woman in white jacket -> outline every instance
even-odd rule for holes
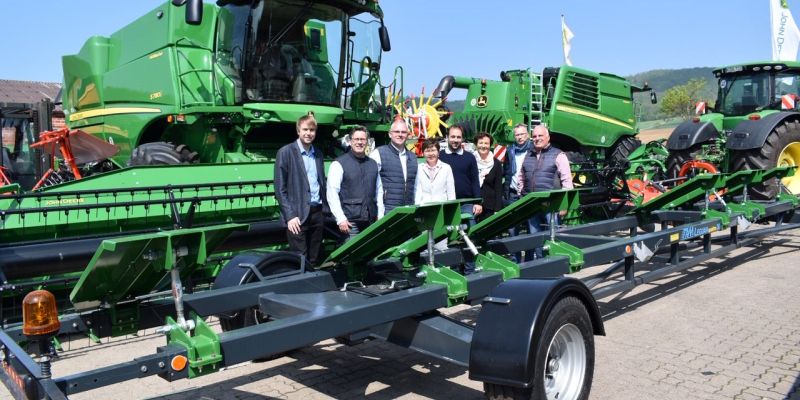
[[[438,202],[456,199],[455,193],[454,180],[451,167],[447,164],[439,160],[439,140],[432,138],[425,140],[422,147],[425,162],[421,163],[416,176],[415,189],[415,204],[419,205],[434,202]]]

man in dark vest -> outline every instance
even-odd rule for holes
[[[520,168],[521,192],[523,196],[531,192],[573,188],[569,161],[565,153],[551,145],[549,131],[544,125],[539,125],[534,128],[532,135],[533,148],[525,158]],[[545,224],[550,224],[550,213],[537,213],[528,222],[530,233],[542,231]],[[542,248],[536,248],[535,252],[536,258],[542,258]]]
[[[275,165],[274,180],[276,198],[280,207],[281,221],[287,228],[287,239],[290,249],[303,255],[313,267],[321,261],[321,245],[324,229],[323,209],[327,207],[325,192],[325,178],[322,152],[313,145],[316,134],[317,124],[313,116],[309,114],[298,119],[296,126],[298,139],[282,147],[277,153]]]
[[[328,173],[327,188],[327,198],[331,211],[342,234],[347,235],[345,241],[353,237],[368,227],[383,211],[383,201],[380,197],[382,190],[377,163],[373,160],[366,156],[366,149],[370,134],[364,126],[356,126],[350,132],[350,150],[331,163]]]
[[[386,213],[399,206],[414,204],[414,192],[418,163],[415,154],[406,150],[405,143],[410,130],[403,119],[397,118],[391,125],[389,133],[390,144],[381,146],[370,152],[370,156],[377,164],[383,190],[381,195],[385,208]],[[382,217],[384,213],[379,213],[378,218]]]

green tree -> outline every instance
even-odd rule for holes
[[[661,100],[661,112],[667,117],[675,117],[688,118],[694,111],[694,106],[697,101],[709,101],[702,94],[703,90],[706,85],[705,79],[691,79],[686,84],[674,86],[666,91]]]

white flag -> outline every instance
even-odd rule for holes
[[[572,62],[570,56],[571,45],[570,43],[574,35],[573,33],[566,24],[563,15],[561,16],[562,34],[562,43],[564,55],[565,64],[572,67]]]
[[[772,61],[795,61],[797,57],[798,46],[800,43],[800,31],[795,23],[787,4],[786,0],[770,0],[772,43]]]

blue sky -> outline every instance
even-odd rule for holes
[[[770,58],[769,0],[671,0],[667,1],[621,0],[590,1],[582,0],[541,1],[535,0],[460,1],[452,0],[381,0],[394,49],[383,58],[384,77],[397,65],[404,66],[406,93],[418,93],[423,85],[429,93],[442,76],[449,74],[498,79],[500,70],[531,67],[537,70],[562,64],[560,15],[564,13],[568,25],[574,33],[571,55],[574,65],[594,70],[624,75],[650,70],[703,66],[716,66]],[[163,2],[154,0],[117,1],[99,0],[75,0],[71,1],[4,1],[0,34],[3,38],[0,79],[61,81],[60,55],[76,53],[88,36],[108,35]],[[800,12],[800,1],[788,0],[794,15]]]

